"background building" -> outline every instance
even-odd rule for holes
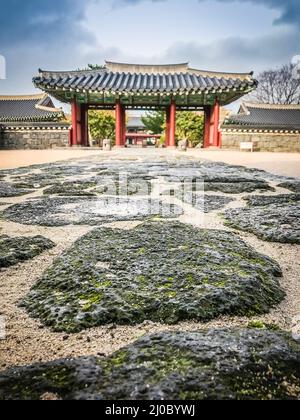
[[[240,149],[241,142],[254,142],[256,150],[271,152],[300,152],[300,105],[275,105],[252,103],[243,103],[237,115],[232,115],[226,118],[222,126],[222,148],[227,149]]]
[[[56,147],[64,147],[68,146],[69,142],[70,125],[66,120],[62,109],[56,109],[50,97],[46,94],[38,94],[40,95],[6,96],[0,96],[0,148],[5,149],[44,149]]]

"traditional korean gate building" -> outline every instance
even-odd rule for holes
[[[239,99],[256,88],[257,82],[253,77],[253,73],[225,73],[205,71],[190,68],[188,63],[172,65],[140,65],[106,62],[104,66],[96,70],[68,71],[64,72],[46,71],[40,70],[38,76],[33,79],[35,86],[59,100],[72,105],[72,128],[70,132],[70,146],[88,146],[88,109],[116,110],[116,147],[125,147],[126,127],[126,110],[136,109],[141,110],[155,110],[160,109],[166,111],[166,146],[172,148],[176,147],[176,111],[185,110],[205,111],[205,132],[204,147],[221,147],[221,136],[219,120],[220,114],[220,107],[227,105]]]

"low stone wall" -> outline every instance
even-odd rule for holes
[[[69,144],[69,126],[65,125],[64,127],[60,128],[48,128],[29,129],[13,128],[15,129],[8,128],[4,128],[0,129],[0,149],[49,149],[57,147],[67,147]]]
[[[222,131],[222,149],[240,150],[240,142],[255,142],[257,145],[257,151],[266,152],[296,152],[300,153],[300,134],[278,133],[260,133],[238,132],[234,132]]]

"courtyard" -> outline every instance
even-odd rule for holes
[[[58,399],[65,398],[152,399],[253,398],[270,399],[277,398],[298,399],[300,394],[299,357],[300,316],[299,257],[299,155],[193,151],[185,153],[170,150],[131,149],[109,152],[73,149],[69,150],[4,152],[0,174],[0,221],[1,319],[5,325],[0,342],[0,398],[25,398]],[[221,390],[209,382],[210,375],[218,375]],[[230,382],[239,370],[244,373],[242,382]],[[249,374],[251,369],[259,369],[257,384]],[[254,355],[259,361],[254,367],[252,361]],[[81,384],[84,375],[85,391]],[[273,372],[270,380],[270,365]]]

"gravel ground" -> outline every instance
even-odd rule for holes
[[[14,236],[30,236],[41,235],[55,242],[57,246],[34,259],[1,271],[0,294],[0,316],[4,316],[6,324],[6,339],[0,342],[0,371],[12,366],[31,364],[37,362],[46,362],[54,359],[103,354],[108,355],[134,341],[145,334],[163,331],[192,331],[205,328],[221,328],[231,326],[247,326],[250,318],[225,317],[206,323],[185,322],[174,326],[169,326],[147,322],[135,327],[124,326],[120,327],[114,325],[94,328],[77,334],[53,333],[47,328],[43,328],[39,322],[30,318],[24,309],[18,307],[18,303],[29,291],[32,286],[57,256],[70,247],[75,240],[94,228],[87,226],[46,227],[38,226],[26,226],[16,223],[0,221],[0,234]],[[287,296],[285,300],[267,315],[254,318],[270,324],[276,324],[282,328],[300,334],[300,258],[299,246],[295,245],[270,243],[261,241],[253,235],[237,231],[241,238],[258,251],[276,260],[283,270],[284,276],[281,282]],[[221,211],[216,211],[204,216],[200,215],[196,209],[190,207],[185,215],[179,217],[179,221],[210,229],[233,230],[224,226],[222,219],[218,215]],[[29,197],[37,197],[43,195],[43,188],[28,196],[0,200],[1,211],[5,208],[1,203],[19,204]],[[249,194],[236,195],[236,200],[225,207],[227,209],[245,206],[244,196]],[[118,222],[106,225],[123,229],[130,229],[137,225],[141,222]],[[277,188],[275,192],[268,193],[271,195],[289,192],[282,188]],[[279,182],[270,183],[275,187]]]

